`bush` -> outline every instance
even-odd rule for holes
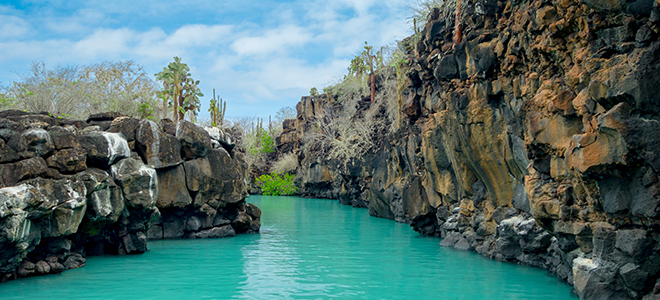
[[[271,172],[281,173],[279,174],[295,171],[298,167],[298,156],[293,153],[288,153],[280,158],[278,161],[274,162],[271,168]]]
[[[130,116],[141,118],[159,119],[164,113],[155,94],[158,89],[156,83],[143,71],[142,67],[130,61],[106,62],[86,66],[60,67],[53,69],[48,69],[44,63],[33,63],[29,73],[24,75],[21,82],[14,82],[5,95],[1,97],[6,100],[0,101],[3,108],[14,103],[14,108],[34,112],[49,112],[56,116],[77,119],[84,119],[90,114],[109,111],[121,112]]]
[[[293,180],[294,176],[287,173],[283,174],[279,174],[274,172],[269,175],[267,174],[262,175],[256,179],[256,183],[261,187],[263,195],[291,195],[297,192],[298,188],[294,185]]]

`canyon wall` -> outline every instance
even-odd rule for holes
[[[304,196],[338,199],[344,204],[368,208],[371,215],[409,223],[420,233],[442,237],[441,245],[477,252],[489,258],[545,268],[573,286],[580,299],[660,299],[660,236],[658,231],[660,223],[660,81],[659,2],[650,0],[623,1],[563,0],[470,0],[462,12],[462,41],[454,46],[454,18],[435,9],[423,31],[403,41],[410,61],[400,109],[404,116],[396,131],[375,137],[376,143],[366,155],[343,161],[330,160],[322,155],[301,151],[306,132],[314,130],[315,121],[326,107],[341,107],[335,96],[303,97],[297,106],[297,118],[283,122],[284,133],[277,139],[280,150],[297,153],[301,164],[297,179]],[[360,102],[356,115],[374,105],[383,103]],[[381,82],[397,78],[378,78]]]
[[[46,114],[31,114],[20,111],[2,111],[0,117],[0,282],[19,277],[54,273],[83,266],[87,255],[144,253],[147,249],[147,239],[179,238],[183,237],[200,238],[233,236],[237,233],[259,232],[261,212],[255,205],[245,203],[247,166],[233,149],[230,137],[218,128],[203,128],[186,121],[173,122],[165,119],[158,124],[148,120],[133,119],[116,113],[106,113],[90,116],[86,122],[54,118]]]

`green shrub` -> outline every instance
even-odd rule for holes
[[[262,175],[256,179],[256,183],[261,187],[263,195],[291,195],[297,192],[298,188],[294,185],[293,180],[294,176],[287,173],[283,174],[278,174],[274,172],[268,175],[268,174]]]

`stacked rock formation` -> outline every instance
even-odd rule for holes
[[[94,114],[85,122],[54,118],[44,114],[30,114],[19,111],[0,111],[0,226],[0,281],[27,276],[60,272],[85,265],[85,255],[142,253],[147,250],[147,238],[202,237],[232,236],[239,232],[258,232],[260,212],[255,206],[245,203],[245,165],[239,157],[230,155],[220,143],[230,144],[227,138],[210,129],[217,139],[212,139],[205,130],[186,121],[181,121],[176,124],[165,122],[160,126],[153,122],[125,117],[117,113]]]
[[[660,224],[660,151],[660,40],[660,3],[650,0],[622,1],[561,0],[469,0],[463,15],[463,42],[453,46],[453,18],[435,9],[421,34],[406,39],[411,63],[401,109],[405,122],[397,132],[376,139],[383,142],[368,155],[344,164],[301,152],[300,189],[307,196],[337,198],[343,203],[369,208],[369,214],[409,223],[421,233],[443,237],[442,245],[475,251],[491,258],[542,267],[573,285],[580,299],[660,299],[660,237],[657,231]],[[299,149],[304,136],[323,105],[338,105],[333,99],[304,97],[298,105],[298,119],[286,121],[284,134],[279,140],[281,149]]]

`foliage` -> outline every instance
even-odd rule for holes
[[[155,119],[160,117],[164,112],[156,107],[157,100],[155,96],[157,89],[156,83],[143,71],[142,67],[131,61],[107,62],[79,67],[78,66],[58,67],[49,70],[44,63],[33,63],[28,74],[23,75],[21,82],[14,82],[4,97],[10,99],[16,108],[34,112],[42,112],[47,111],[55,116],[77,119],[84,119],[90,114],[109,111],[118,111],[133,117],[142,117],[149,116]]]
[[[318,96],[319,94],[318,89],[316,87],[312,87],[310,90],[310,96]]]
[[[223,102],[222,98],[216,98],[215,89],[213,89],[213,98],[210,102],[210,107],[208,111],[211,113],[211,126],[216,128],[219,124],[222,127],[224,124],[224,119],[226,108],[226,102]]]
[[[306,132],[303,137],[303,152],[307,152],[318,151],[320,155],[330,159],[336,159],[342,161],[347,162],[351,159],[361,157],[372,148],[375,142],[372,136],[372,132],[381,128],[383,124],[374,118],[364,118],[356,119],[344,111],[336,112],[331,109],[325,109],[324,112],[317,115],[314,125],[314,129]]]
[[[9,91],[0,91],[0,108],[1,110],[5,110],[14,107],[16,104],[16,100],[12,95],[7,92]]]
[[[298,160],[298,156],[293,153],[289,153],[284,155],[277,161],[272,164],[270,171],[278,173],[284,173],[296,171],[299,165]]]
[[[181,58],[174,56],[174,62],[169,63],[163,70],[155,75],[158,80],[163,82],[163,90],[160,95],[164,101],[164,107],[168,99],[173,107],[174,113],[173,118],[175,122],[183,118],[186,113],[190,113],[195,117],[200,109],[200,102],[199,97],[203,96],[198,87],[199,81],[196,81],[190,77],[189,68],[186,63],[181,63]]]
[[[283,174],[279,174],[274,172],[270,174],[266,174],[262,175],[256,179],[256,183],[261,187],[263,195],[291,195],[297,192],[298,189],[293,182],[294,176],[287,173]]]

